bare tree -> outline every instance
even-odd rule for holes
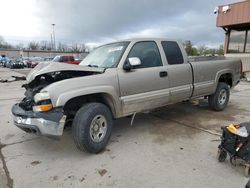
[[[39,46],[41,50],[48,50],[48,42],[45,40],[44,40],[40,42]]]
[[[74,44],[73,44],[71,48],[72,50],[72,52],[80,52],[80,48],[78,44],[76,43]]]
[[[28,44],[28,48],[32,50],[38,50],[39,48],[39,43],[35,41],[33,41]]]
[[[80,52],[85,52],[86,50],[86,46],[83,42],[81,45],[80,43]]]
[[[13,46],[5,41],[3,37],[1,35],[0,38],[0,48],[6,49],[10,49],[14,47]]]
[[[68,49],[67,45],[60,42],[58,42],[57,47],[58,52],[59,51],[63,51],[63,52],[68,50]]]
[[[20,43],[14,46],[16,47],[14,48],[21,49],[25,46],[24,45],[23,43]]]
[[[5,42],[3,37],[1,35],[0,38],[0,46],[2,46],[4,42]]]

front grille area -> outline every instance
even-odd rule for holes
[[[32,106],[35,104],[33,99],[29,98],[27,98],[25,97],[19,104],[20,107],[26,111],[31,111],[32,110]]]

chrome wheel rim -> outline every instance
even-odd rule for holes
[[[101,142],[104,138],[106,134],[107,130],[107,122],[106,118],[102,115],[96,115],[93,119],[90,126],[90,136],[93,142]]]
[[[223,105],[226,101],[227,99],[227,93],[225,89],[222,89],[219,94],[219,104]]]

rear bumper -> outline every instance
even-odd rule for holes
[[[57,137],[61,136],[63,133],[66,117],[63,113],[61,108],[54,109],[51,111],[45,113],[28,111],[23,110],[18,104],[14,104],[12,108],[13,119],[15,125],[26,132],[30,133],[34,133],[38,135],[44,135],[48,136]]]

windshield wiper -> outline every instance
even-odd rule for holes
[[[97,67],[98,68],[100,66],[96,65],[92,65],[90,64],[86,66],[91,67]]]

